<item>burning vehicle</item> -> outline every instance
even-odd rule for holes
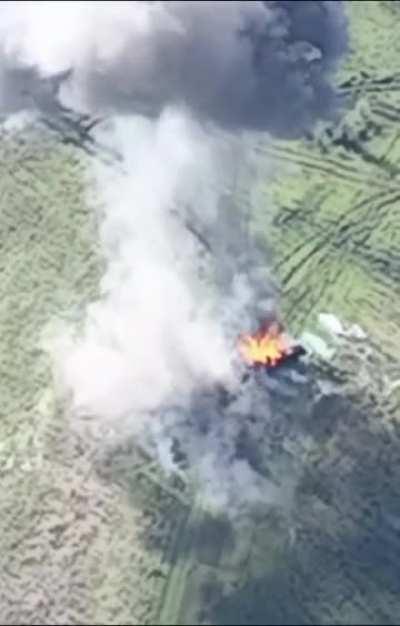
[[[263,388],[269,392],[276,392],[280,395],[294,395],[298,383],[304,384],[307,380],[307,367],[302,358],[307,356],[308,352],[302,345],[291,338],[285,331],[282,323],[275,317],[263,320],[258,330],[253,333],[241,333],[238,338],[236,344],[238,358],[239,384],[237,389],[228,391],[223,385],[217,385],[219,403],[220,407],[226,407],[236,400],[238,393],[243,392],[243,385],[251,383]]]
[[[249,366],[255,368],[263,368],[270,370],[283,365],[291,361],[297,361],[300,357],[305,355],[306,351],[303,347],[292,340],[284,331],[283,326],[280,322],[274,320],[264,322],[258,331],[253,334],[241,334],[238,340],[238,351],[245,363]]]

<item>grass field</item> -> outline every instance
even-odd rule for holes
[[[359,323],[384,350],[395,356],[399,339],[398,309],[400,258],[400,231],[397,225],[400,196],[400,150],[398,125],[400,118],[400,76],[398,72],[398,7],[396,3],[374,2],[348,2],[347,6],[351,21],[351,53],[338,78],[342,93],[348,98],[349,109],[337,124],[320,128],[313,140],[294,143],[277,142],[260,144],[260,154],[280,162],[286,174],[279,174],[275,182],[259,187],[255,209],[254,229],[265,233],[267,243],[275,252],[275,267],[281,281],[283,310],[295,332],[314,327],[319,312],[331,311],[348,321]]]

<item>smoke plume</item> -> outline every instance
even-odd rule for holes
[[[279,497],[257,462],[257,447],[271,418],[265,392],[243,387],[228,410],[218,400],[216,385],[236,385],[232,340],[236,333],[254,324],[255,316],[271,307],[275,289],[267,280],[262,249],[249,239],[245,210],[237,205],[237,185],[249,184],[251,168],[251,140],[260,130],[281,137],[298,137],[320,120],[336,116],[339,104],[330,80],[347,46],[346,19],[341,1],[206,2],[0,2],[0,108],[8,114],[34,107],[42,113],[55,114],[68,108],[108,116],[108,126],[96,132],[123,156],[123,173],[94,165],[96,204],[101,203],[100,241],[107,264],[99,299],[87,308],[82,330],[59,339],[54,350],[63,386],[71,392],[74,412],[84,412],[115,428],[123,425],[160,458],[166,468],[176,468],[180,454],[213,501],[223,505],[232,501],[233,493],[244,494],[250,499]],[[242,431],[250,414],[253,419],[252,433]]]
[[[139,117],[129,120],[114,119],[112,136],[124,156],[124,164],[129,174],[118,174],[101,166],[96,172],[96,181],[104,212],[100,233],[103,250],[108,266],[101,284],[101,300],[88,309],[85,336],[66,357],[65,363],[68,386],[76,390],[75,399],[78,406],[87,407],[95,414],[115,419],[133,409],[138,413],[154,410],[161,405],[191,392],[199,381],[223,379],[229,374],[230,361],[221,327],[215,321],[210,290],[199,275],[201,259],[198,240],[184,227],[188,216],[185,207],[194,203],[204,222],[215,220],[219,188],[223,173],[212,169],[217,150],[214,142],[196,125],[175,112],[165,111],[156,124]],[[206,259],[202,269],[207,273]]]

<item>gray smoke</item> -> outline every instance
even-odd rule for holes
[[[158,456],[166,470],[180,468],[183,463],[211,501],[221,506],[232,505],[234,499],[276,501],[287,495],[271,481],[259,454],[266,446],[274,418],[267,390],[256,385],[239,386],[233,341],[239,332],[251,327],[275,306],[276,289],[268,275],[264,250],[249,236],[247,208],[238,202],[239,190],[251,186],[255,173],[251,157],[252,141],[260,129],[284,137],[297,137],[319,120],[336,114],[338,103],[329,80],[348,43],[342,2],[281,2],[0,2],[0,109],[7,113],[34,108],[51,116],[63,110],[59,103],[79,111],[108,114],[110,125],[96,130],[97,138],[122,155],[122,171],[92,165],[89,196],[101,210],[100,243],[108,265],[100,286],[100,297],[87,308],[79,333],[74,327],[58,333],[51,348],[62,389],[71,395],[71,412],[75,417],[90,416],[94,423],[125,435],[134,435],[139,443]],[[234,390],[233,401],[226,405],[220,396],[222,388]]]
[[[59,87],[59,96],[64,103],[97,112],[158,115],[167,106],[186,106],[196,118],[209,119],[221,126],[232,129],[251,128],[289,137],[298,136],[317,120],[331,117],[336,111],[338,102],[329,80],[347,46],[347,33],[344,9],[341,1],[289,1],[211,2],[152,2],[76,3],[23,2],[2,2],[0,8],[0,78],[3,83],[3,104],[10,108],[21,106],[32,92],[38,91],[34,80],[67,72]]]

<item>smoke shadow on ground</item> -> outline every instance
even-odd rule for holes
[[[212,624],[252,625],[260,625],[289,626],[295,624],[299,626],[309,623],[301,615],[301,609],[286,590],[285,574],[261,577],[251,581],[242,587],[238,593],[226,600],[220,601],[212,613]]]
[[[282,547],[277,565],[270,569],[271,553],[267,544],[265,552],[256,542],[245,581],[228,591],[221,584],[205,612],[207,622],[219,625],[232,624],[313,624],[317,623],[352,624],[397,624],[400,613],[400,566],[400,494],[398,489],[400,469],[400,428],[390,429],[378,416],[379,410],[360,408],[360,404],[347,398],[346,411],[338,421],[329,438],[324,437],[324,450],[309,466],[298,486],[294,520],[297,537],[291,546]],[[330,416],[325,410],[314,416],[315,420]],[[339,410],[343,410],[343,398],[338,397]],[[211,594],[204,592],[205,601]],[[262,567],[269,572],[263,575]]]
[[[166,578],[176,562],[194,564],[183,597],[180,623],[247,624],[298,624],[339,623],[397,624],[400,613],[400,490],[400,425],[394,420],[383,396],[351,393],[348,386],[337,383],[335,391],[319,395],[311,382],[302,388],[302,396],[273,396],[272,409],[279,418],[277,423],[272,422],[264,448],[270,453],[282,454],[282,439],[298,445],[304,438],[313,442],[299,468],[293,503],[289,515],[274,523],[273,515],[249,506],[245,515],[238,519],[221,515],[193,514],[193,497],[178,478],[164,479],[155,461],[138,453],[134,439],[119,448],[112,448],[98,463],[98,470],[103,479],[115,482],[127,493],[131,506],[157,518],[141,536],[148,550],[161,551]],[[304,453],[305,448],[290,453],[295,457]],[[311,380],[317,376],[317,369],[312,369]]]

